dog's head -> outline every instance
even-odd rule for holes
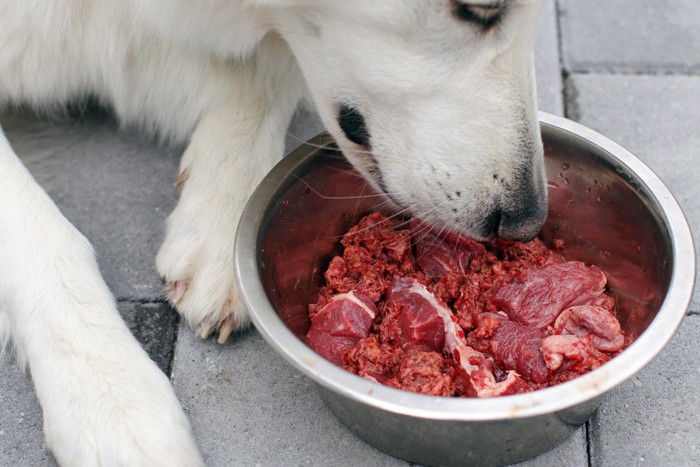
[[[347,157],[375,187],[383,191],[398,207],[419,218],[482,239],[498,235],[505,239],[527,240],[538,234],[546,215],[546,193],[542,148],[536,111],[532,49],[534,31],[542,0],[292,0],[278,28],[297,58],[322,120]]]

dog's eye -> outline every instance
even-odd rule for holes
[[[464,3],[456,0],[451,0],[453,15],[460,20],[475,24],[487,29],[496,24],[502,17],[504,6],[502,2],[487,4]]]
[[[350,141],[363,146],[369,146],[369,141],[370,137],[366,127],[364,117],[356,109],[341,103],[338,115],[338,122],[340,127]]]

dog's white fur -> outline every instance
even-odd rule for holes
[[[28,105],[41,110],[93,95],[112,108],[120,120],[172,139],[190,140],[181,162],[182,197],[168,221],[166,238],[157,258],[157,269],[169,285],[169,298],[194,330],[205,337],[216,330],[224,341],[231,331],[247,324],[232,275],[232,243],[239,214],[254,186],[282,155],[285,131],[295,109],[307,88],[325,124],[348,157],[373,184],[409,213],[480,238],[498,232],[517,238],[532,236],[541,224],[544,201],[542,152],[535,112],[532,37],[541,0],[469,1],[469,7],[480,13],[479,4],[501,4],[502,19],[491,28],[455,16],[456,1],[444,0],[169,0],[48,0],[31,2],[0,0],[0,105]],[[5,343],[11,338],[21,362],[29,367],[43,411],[46,443],[62,465],[199,465],[203,461],[168,380],[148,358],[122,322],[86,239],[65,219],[20,162],[0,132],[0,336]],[[347,139],[336,120],[340,104],[352,106],[364,116],[371,143],[371,152]],[[500,223],[484,223],[496,213]]]

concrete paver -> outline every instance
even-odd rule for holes
[[[700,68],[700,2],[690,0],[558,0],[561,27],[563,60],[568,71],[646,73],[668,72],[697,73]]]
[[[263,340],[257,332],[250,331],[237,335],[231,344],[223,347],[211,340],[202,342],[183,326],[177,345],[173,379],[177,394],[193,424],[195,435],[209,466],[246,465],[394,465],[403,463],[384,454],[361,441],[341,424],[324,406],[311,381],[286,364]]]
[[[563,89],[563,84],[560,66],[560,57],[558,35],[557,9],[555,0],[546,0],[543,6],[537,29],[535,41],[535,56],[538,102],[539,110],[560,116],[564,116]]]
[[[679,330],[667,347],[643,370],[611,392],[591,421],[591,465],[614,466],[700,466],[700,415],[697,409],[700,405],[700,395],[697,389],[700,378],[699,350],[700,334],[700,316],[695,314],[686,317]]]
[[[40,408],[31,384],[30,378],[20,369],[12,355],[8,355],[0,361],[0,466],[28,466],[55,467],[56,463],[52,456],[44,447],[42,428],[43,421]]]

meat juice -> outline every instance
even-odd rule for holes
[[[341,240],[342,254],[333,258],[324,274],[325,283],[316,301],[308,306],[311,324],[306,336],[306,344],[330,361],[362,377],[395,388],[436,396],[489,397],[527,392],[564,382],[595,369],[616,355],[629,344],[615,316],[615,301],[606,291],[606,277],[598,267],[564,259],[561,253],[563,245],[556,240],[551,250],[538,239],[526,243],[498,240],[483,244],[455,234],[436,233],[424,224],[413,220],[408,228],[377,213],[371,213],[349,230]]]

